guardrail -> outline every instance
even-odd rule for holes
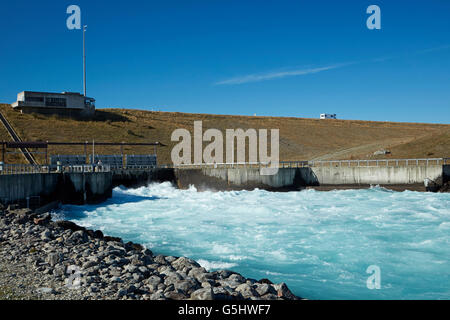
[[[45,173],[49,172],[50,168],[49,166],[36,165],[26,164],[0,164],[0,174],[22,174],[41,173]]]
[[[450,164],[450,158],[423,158],[421,159],[382,159],[352,160],[327,160],[293,161],[280,161],[278,168],[291,168],[314,167],[378,167],[401,166],[420,166],[439,165]],[[268,162],[238,162],[236,163],[205,163],[195,164],[165,165],[159,167],[190,168],[253,168],[268,167]]]
[[[146,170],[156,168],[180,168],[184,169],[193,168],[260,168],[268,166],[269,162],[237,162],[233,163],[209,163],[173,165],[169,164],[156,166],[152,165],[113,166],[111,165],[77,165],[65,166],[61,165],[57,166],[45,165],[17,164],[4,164],[0,163],[0,174],[20,174],[43,173],[78,172],[108,172],[118,170]],[[403,159],[341,160],[322,160],[300,161],[279,161],[279,168],[327,167],[379,167],[402,166],[419,166],[442,165],[450,164],[450,158],[424,158],[420,159]]]
[[[441,165],[450,164],[450,158],[423,158],[419,159],[377,159],[355,160],[322,160],[300,161],[280,161],[280,168],[305,167],[379,167],[402,166],[418,166]]]
[[[67,173],[76,172],[82,173],[85,172],[110,172],[111,170],[110,165],[95,165],[97,166],[89,165],[83,165],[61,166],[42,165],[20,164],[0,164],[0,175],[13,174],[24,174],[47,173],[59,173],[63,172]]]
[[[185,169],[190,168],[194,169],[195,168],[256,168],[267,167],[268,163],[269,162],[235,162],[233,163],[204,163],[184,164],[174,165],[171,167],[176,168],[181,168]],[[169,168],[169,165],[164,166]]]

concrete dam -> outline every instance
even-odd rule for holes
[[[101,202],[111,196],[113,188],[120,185],[131,188],[145,185],[149,183],[169,181],[179,188],[184,189],[192,185],[200,191],[251,190],[257,188],[272,191],[289,191],[313,188],[320,190],[359,188],[366,188],[372,185],[378,185],[400,191],[404,190],[427,191],[423,181],[428,180],[442,185],[450,180],[450,165],[444,164],[422,165],[387,166],[320,166],[279,168],[277,173],[273,175],[262,175],[259,167],[225,167],[151,168],[140,170],[117,169],[106,172],[66,172],[7,174],[0,174],[0,200],[3,205],[19,203],[23,206],[29,206],[31,198],[39,198],[39,205],[57,201],[64,203],[80,204]]]
[[[298,190],[311,187],[321,190],[327,190],[345,188],[365,188],[374,185],[384,186],[395,190],[406,190],[427,191],[424,182],[426,178],[432,181],[442,181],[441,184],[449,181],[450,173],[450,165],[430,165],[426,166],[374,167],[324,167],[279,168],[278,173],[274,175],[260,175],[260,168],[202,168],[176,169],[175,174],[178,188],[186,188],[193,184],[199,190],[240,190],[245,189],[250,190],[256,188],[272,191],[285,191]]]

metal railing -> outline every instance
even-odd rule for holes
[[[0,164],[0,175],[15,174],[24,174],[47,173],[59,173],[63,172],[67,173],[76,172],[80,173],[87,172],[110,172],[111,170],[110,165],[76,165],[66,166],[58,165],[60,166],[42,165],[20,164]]]
[[[450,158],[420,158],[416,159],[377,159],[355,160],[322,160],[300,161],[280,161],[280,168],[305,167],[380,167],[403,166],[420,166],[441,165],[450,164]]]
[[[86,172],[110,172],[111,170],[111,166],[109,165],[72,165],[70,166],[61,166],[60,168],[56,167],[56,172],[61,172],[60,169],[63,172],[77,172],[81,173]]]
[[[209,163],[173,165],[169,164],[156,166],[152,165],[136,165],[126,166],[102,165],[56,165],[58,166],[46,165],[16,164],[4,164],[0,163],[0,174],[21,174],[44,173],[77,172],[108,172],[116,170],[146,170],[156,168],[179,168],[183,169],[194,168],[260,168],[268,166],[269,162],[235,162],[233,163]],[[424,158],[420,159],[395,159],[339,160],[322,160],[300,161],[279,161],[279,168],[327,167],[381,167],[404,166],[420,166],[443,165],[450,164],[450,158]]]
[[[403,166],[420,166],[441,165],[450,164],[450,158],[423,158],[421,159],[378,159],[356,160],[332,160],[288,161],[279,161],[279,168],[292,168],[315,167],[380,167]],[[190,168],[253,168],[268,167],[268,162],[236,162],[234,163],[203,163],[195,164],[165,165],[159,167]]]
[[[38,165],[24,164],[0,164],[0,174],[24,174],[41,173],[45,173],[49,172],[50,168],[49,166]]]
[[[184,164],[174,165],[171,167],[176,168],[184,168],[182,169],[191,168],[257,168],[266,167],[270,163],[266,162],[235,162],[233,163],[204,163]],[[163,167],[170,167],[170,165],[166,165]]]

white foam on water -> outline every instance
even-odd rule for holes
[[[272,282],[286,282],[295,294],[312,299],[450,299],[450,194],[403,192],[395,192],[378,187],[362,190],[341,190],[322,192],[312,190],[279,193],[263,191],[199,192],[193,187],[186,190],[178,190],[166,182],[136,189],[115,188],[113,192],[113,197],[102,204],[81,206],[65,205],[57,214],[57,218],[68,219],[85,226],[102,230],[106,234],[121,237],[125,240],[139,242],[152,249],[156,253],[179,256],[187,256],[198,261],[210,270],[231,268],[247,277],[258,279],[269,276]],[[366,270],[369,265],[378,265],[381,270],[381,290],[369,290],[366,285],[367,276]]]
[[[203,259],[199,259],[197,262],[208,271],[212,270],[216,270],[229,269],[234,267],[238,264],[225,262],[219,261],[208,261]]]

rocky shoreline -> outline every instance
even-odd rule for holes
[[[0,299],[90,300],[116,299],[151,300],[298,300],[285,284],[273,284],[267,279],[257,280],[246,278],[235,272],[224,270],[208,272],[191,258],[155,255],[149,250],[140,245],[131,242],[125,243],[119,238],[106,236],[100,231],[87,230],[69,221],[52,221],[50,213],[38,214],[28,209],[7,209],[0,207]]]

